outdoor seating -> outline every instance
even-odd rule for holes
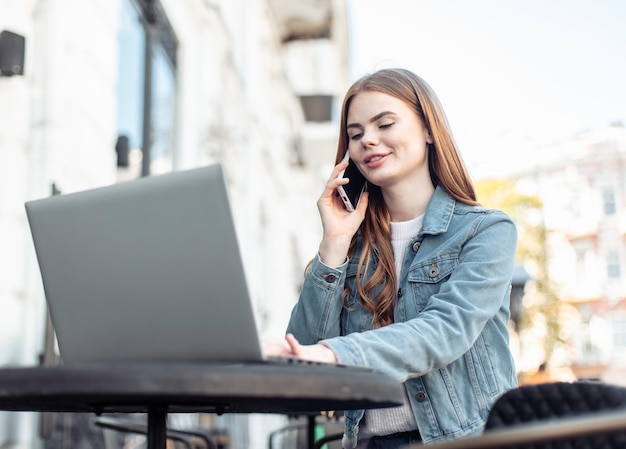
[[[543,383],[523,386],[508,392],[499,398],[493,406],[486,424],[485,432],[504,427],[509,427],[525,423],[552,421],[556,422],[560,418],[564,418],[585,415],[600,411],[607,411],[615,409],[626,409],[626,388],[595,381],[578,381],[576,382],[557,382]],[[562,439],[560,441],[531,443],[518,447],[526,449],[545,448],[561,449],[622,448],[626,447],[626,422],[623,430]]]
[[[291,417],[288,424],[280,428],[273,431],[268,438],[268,449],[287,449],[305,447],[311,447],[314,449],[320,449],[325,446],[328,449],[342,449],[341,441],[343,436],[344,426],[342,414],[324,415],[315,414],[306,416],[297,416]]]
[[[554,382],[522,386],[507,392],[500,397],[491,408],[484,431],[482,435],[443,442],[430,445],[432,449],[604,449],[622,449],[626,447],[626,388],[619,386],[593,381],[578,381],[576,382]]]
[[[166,430],[166,439],[180,443],[187,449],[228,449],[228,446],[219,441],[218,435],[214,435],[208,430],[199,428],[193,429],[176,429],[169,427]],[[101,428],[126,433],[143,435],[147,435],[147,426],[144,419],[139,422],[129,417],[98,416],[93,418],[92,422]]]

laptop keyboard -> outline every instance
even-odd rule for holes
[[[365,372],[371,372],[375,370],[373,368],[353,365],[349,365],[334,363],[315,361],[307,360],[299,358],[294,356],[284,355],[269,355],[265,357],[265,361],[287,364],[307,366],[322,366],[344,368],[354,369],[361,370]]]

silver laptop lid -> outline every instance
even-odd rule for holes
[[[96,189],[26,202],[26,209],[42,277],[46,297],[57,336],[61,358],[65,364],[120,361],[253,361],[263,359],[230,207],[223,168],[217,165],[145,178]]]

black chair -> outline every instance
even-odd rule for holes
[[[484,431],[481,435],[430,444],[428,448],[435,449],[626,449],[626,388],[597,382],[581,381],[572,383],[556,382],[523,386],[506,392],[495,402],[490,411]]]
[[[341,449],[341,443],[344,428],[343,415],[341,413],[330,416],[322,415],[314,415],[291,417],[288,424],[270,433],[268,439],[268,449],[298,448],[321,449]],[[316,435],[316,429],[322,429],[323,436]]]
[[[181,443],[187,449],[226,449],[226,447],[218,442],[215,435],[204,429],[175,429],[168,427],[166,431],[166,436],[170,441]],[[147,426],[145,422],[139,422],[129,418],[105,416],[94,417],[92,422],[100,428],[112,430],[123,433],[143,435],[147,435]]]
[[[485,428],[485,435],[495,430],[528,424],[553,422],[555,425],[567,418],[592,417],[600,412],[619,411],[626,411],[626,388],[594,381],[554,382],[522,386],[504,393],[494,404],[488,417]],[[606,432],[590,432],[589,434],[572,437],[565,433],[557,438],[545,441],[509,446],[518,449],[626,449],[626,421],[622,430]]]

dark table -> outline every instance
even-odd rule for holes
[[[293,414],[324,411],[389,407],[401,404],[404,396],[402,385],[387,376],[369,369],[315,365],[247,363],[219,364],[192,363],[186,364],[175,363],[143,364],[120,364],[42,367],[0,368],[0,410],[11,411],[122,413],[148,413],[148,449],[165,449],[166,413],[186,412],[233,413],[272,413]]]

